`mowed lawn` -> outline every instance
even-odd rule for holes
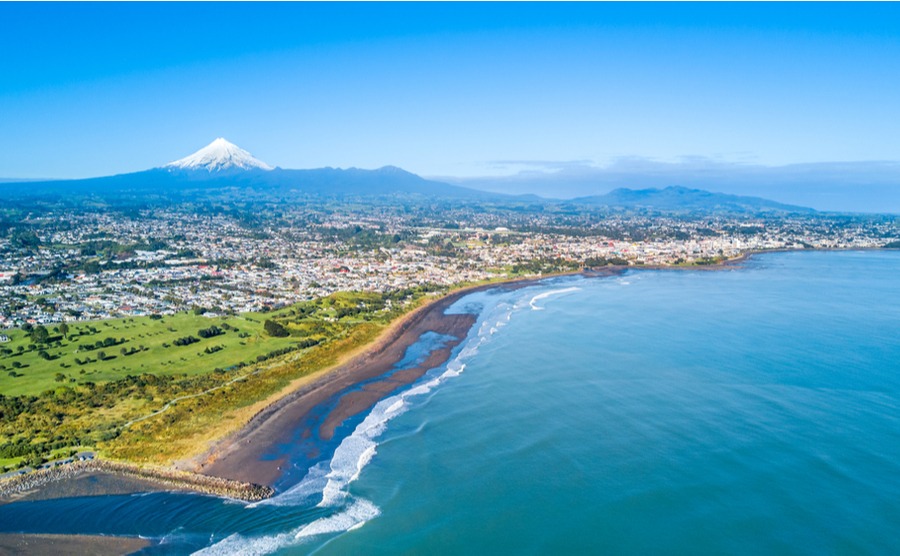
[[[139,374],[173,375],[209,373],[217,368],[224,369],[242,362],[256,362],[256,357],[296,343],[298,338],[268,336],[263,330],[264,314],[250,314],[227,317],[208,317],[191,313],[181,313],[156,320],[146,317],[139,317],[69,324],[68,338],[64,338],[52,325],[47,327],[52,340],[46,345],[34,346],[27,333],[21,330],[4,331],[11,341],[0,344],[0,350],[12,350],[11,354],[0,354],[0,393],[7,396],[34,395],[60,386],[91,381],[97,383]],[[224,323],[229,329],[220,335],[203,339],[198,332],[214,325],[222,329]],[[117,344],[86,351],[81,345],[101,342],[109,337]],[[189,336],[197,338],[198,342],[182,346],[174,345],[175,340]],[[50,360],[38,354],[43,348]]]

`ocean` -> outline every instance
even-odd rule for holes
[[[293,468],[275,498],[252,505],[191,494],[155,493],[24,502],[0,506],[0,532],[74,533],[147,536],[156,543],[140,554],[561,554],[899,554],[900,546],[900,253],[880,251],[772,253],[753,257],[741,266],[723,271],[636,270],[605,278],[562,277],[517,290],[496,289],[464,296],[450,310],[479,312],[478,322],[447,363],[340,429],[313,468]]]

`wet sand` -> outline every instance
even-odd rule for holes
[[[334,430],[348,418],[372,407],[379,401],[402,386],[410,384],[423,376],[428,370],[438,367],[448,360],[452,351],[464,338],[476,319],[475,315],[453,315],[455,322],[451,322],[448,327],[460,335],[447,330],[438,332],[454,335],[456,339],[446,344],[443,348],[433,351],[426,360],[417,366],[397,371],[389,377],[366,385],[362,390],[345,394],[340,400],[336,408],[329,414],[319,430],[319,437],[325,440],[330,440],[333,436]]]
[[[123,537],[79,535],[22,534],[9,533],[0,535],[0,555],[7,555],[56,556],[64,554],[87,554],[99,556],[129,554],[140,550],[150,545],[150,542],[144,539],[132,537]]]

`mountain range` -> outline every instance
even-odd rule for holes
[[[3,197],[9,199],[36,197],[63,199],[82,197],[99,197],[107,200],[164,198],[181,199],[238,192],[251,197],[261,196],[281,199],[311,197],[374,197],[397,196],[473,201],[516,202],[525,200],[552,203],[558,201],[532,196],[518,196],[489,192],[427,179],[394,166],[387,166],[373,170],[328,168],[297,170],[274,167],[256,158],[252,154],[222,138],[218,138],[205,147],[186,157],[149,170],[112,176],[72,180],[33,181],[0,184]],[[811,212],[813,210],[759,198],[723,194],[674,186],[661,189],[634,190],[621,188],[604,195],[582,197],[565,202],[590,207],[607,207],[619,209],[648,209],[662,211],[775,212]]]

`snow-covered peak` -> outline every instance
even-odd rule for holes
[[[257,169],[272,170],[271,166],[255,158],[248,152],[222,138],[217,138],[213,142],[189,156],[165,165],[163,168],[189,170],[205,170],[211,173],[226,170],[240,169],[245,170]]]

